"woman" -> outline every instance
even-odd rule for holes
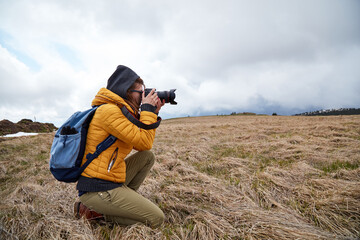
[[[155,227],[159,226],[164,220],[164,214],[157,206],[136,192],[153,166],[155,158],[153,153],[149,151],[152,147],[155,135],[155,129],[147,130],[141,129],[132,123],[123,115],[120,107],[124,106],[145,124],[151,124],[157,122],[157,115],[164,104],[158,97],[154,89],[145,97],[143,80],[130,68],[119,65],[108,81],[107,87],[100,89],[92,102],[93,106],[101,105],[96,111],[89,127],[86,145],[85,156],[95,151],[97,145],[111,134],[117,138],[116,142],[92,161],[82,174],[77,185],[81,203],[75,203],[74,209],[76,217],[84,216],[88,219],[103,219],[125,225],[130,225],[140,222]],[[127,158],[126,157],[134,149],[139,151]],[[87,160],[84,156],[83,163]]]

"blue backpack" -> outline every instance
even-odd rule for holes
[[[85,111],[81,112],[80,111],[73,114],[56,132],[52,145],[50,153],[50,170],[51,172],[57,180],[65,182],[76,182],[79,178],[81,174],[89,164],[116,141],[116,137],[110,135],[96,147],[95,153],[89,153],[86,157],[87,161],[81,166],[82,161],[85,151],[88,128],[98,106],[94,106],[94,107]],[[152,124],[145,124],[141,122],[129,112],[127,108],[124,105],[121,110],[125,117],[131,122],[140,128],[147,130],[157,128],[161,122],[161,118],[158,116],[158,121]]]
[[[57,130],[52,145],[50,153],[50,170],[51,172],[57,180],[65,182],[76,182],[87,166],[105,150],[109,147],[116,141],[116,137],[110,135],[96,147],[96,152],[87,154],[87,161],[81,166],[82,161],[84,154],[86,145],[86,141],[89,125],[94,115],[96,110],[100,106],[96,106],[83,112],[76,112]]]

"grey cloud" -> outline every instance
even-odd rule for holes
[[[246,65],[269,61],[298,61],[302,62],[314,60],[319,55],[331,48],[337,47],[344,48],[344,41],[359,44],[358,38],[359,32],[355,30],[360,25],[359,16],[355,15],[358,4],[353,1],[353,6],[343,5],[333,1],[336,6],[326,3],[320,1],[316,3],[307,1],[295,2],[283,1],[268,2],[264,4],[254,4],[250,3],[246,4],[242,1],[226,6],[226,2],[217,9],[207,9],[207,6],[203,6],[204,10],[193,8],[191,13],[198,16],[194,19],[185,17],[178,19],[172,32],[175,36],[174,44],[181,43],[179,48],[174,47],[170,50],[176,53],[172,56],[181,69],[200,70],[202,74],[216,74],[216,70],[212,71],[214,69],[225,68],[232,65]]]
[[[1,7],[5,2],[0,2],[0,28],[11,33],[16,40],[17,48],[31,54],[42,66],[41,72],[15,71],[15,67],[4,64],[0,68],[0,79],[13,79],[9,82],[0,81],[1,107],[42,105],[42,111],[58,111],[59,115],[68,116],[73,110],[63,106],[70,103],[74,108],[88,105],[97,87],[103,84],[118,64],[129,65],[153,87],[162,88],[177,88],[179,106],[165,106],[163,113],[169,116],[213,113],[224,111],[249,111],[270,112],[274,109],[290,113],[316,107],[357,107],[360,103],[360,73],[357,66],[360,61],[360,2],[339,0],[299,1],[276,0],[272,1],[164,1],[88,1],[47,1],[6,3],[7,10]],[[53,55],[54,51],[49,43],[57,42],[70,48],[84,67],[80,69]],[[10,93],[18,89],[19,96],[14,97]],[[27,26],[20,25],[25,21]],[[26,86],[21,90],[18,86]]]

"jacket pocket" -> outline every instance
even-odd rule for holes
[[[116,160],[118,155],[118,146],[112,154],[109,162],[109,164],[107,170],[109,173],[115,163]]]

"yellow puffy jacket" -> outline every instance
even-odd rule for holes
[[[92,102],[92,106],[104,104],[97,109],[91,122],[88,131],[85,153],[82,164],[85,164],[87,153],[94,153],[97,145],[111,134],[117,138],[116,142],[110,147],[99,155],[100,156],[92,161],[82,174],[82,176],[101,179],[118,183],[125,182],[126,176],[126,167],[124,159],[130,153],[133,148],[139,151],[151,150],[155,135],[155,129],[147,130],[141,129],[132,123],[125,117],[121,111],[121,107],[126,106],[129,111],[133,112],[129,105],[120,96],[105,88],[101,88]],[[140,121],[146,124],[151,124],[157,122],[157,115],[148,111],[142,111],[140,115]],[[115,158],[114,166],[108,172],[109,163]]]

